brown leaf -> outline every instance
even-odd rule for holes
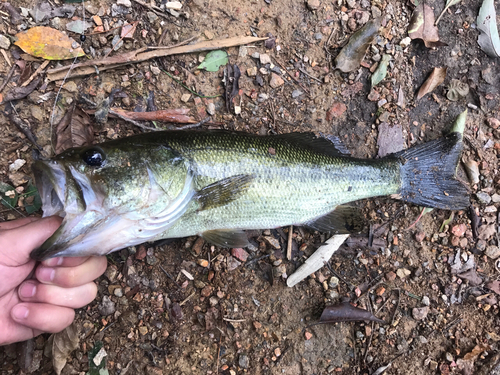
[[[60,375],[64,367],[71,352],[78,348],[79,342],[79,337],[77,325],[74,323],[60,332],[52,335],[47,342],[46,347],[46,351],[51,353],[54,370],[59,375]]]
[[[55,149],[56,155],[69,148],[89,145],[93,143],[93,128],[90,121],[90,117],[84,111],[73,104],[73,105],[66,113],[57,126],[56,131],[56,144]]]
[[[15,87],[8,92],[5,96],[3,100],[0,104],[4,104],[11,101],[16,100],[18,100],[24,98],[33,92],[39,83],[41,79],[40,77],[31,82],[30,84],[24,87]]]
[[[342,49],[335,59],[335,69],[339,69],[343,72],[351,72],[359,67],[368,47],[372,43],[380,28],[382,19],[381,16],[368,22],[351,36],[348,43]]]
[[[376,317],[368,311],[353,306],[348,302],[342,302],[342,303],[325,307],[320,318],[320,323],[323,324],[351,321],[373,321],[378,323],[385,324],[385,321]]]
[[[14,43],[18,46],[25,52],[33,56],[39,57],[50,60],[63,60],[77,57],[85,55],[84,51],[76,41],[58,30],[49,27],[37,26],[16,34],[17,41]]]
[[[447,68],[435,67],[432,72],[424,83],[420,88],[418,92],[416,100],[420,99],[428,93],[432,92],[435,88],[443,83],[446,76]]]
[[[423,39],[425,46],[429,48],[448,45],[447,44],[439,41],[438,29],[435,25],[435,18],[434,13],[431,7],[424,3],[420,3],[413,12],[408,29],[408,34],[411,39]]]

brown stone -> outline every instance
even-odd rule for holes
[[[333,119],[341,117],[347,109],[346,105],[340,102],[334,102],[328,111],[327,110],[326,119],[328,121],[332,121]]]
[[[278,75],[276,73],[272,73],[271,76],[270,82],[270,86],[273,88],[277,88],[283,85],[284,84],[284,80]]]

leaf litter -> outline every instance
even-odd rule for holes
[[[447,67],[435,67],[429,76],[420,88],[417,94],[416,100],[419,100],[427,94],[435,90],[435,88],[442,84],[446,77]]]
[[[448,45],[445,43],[440,41],[438,29],[435,23],[435,16],[432,8],[424,2],[420,2],[414,10],[408,28],[408,34],[411,39],[422,39],[426,47],[431,48]]]
[[[490,57],[500,57],[500,38],[496,21],[496,14],[494,0],[484,0],[478,14],[477,21],[477,26],[480,32],[478,39],[478,43],[483,51]]]

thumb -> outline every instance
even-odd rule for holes
[[[52,216],[38,220],[7,230],[0,230],[0,265],[11,267],[17,267],[25,264],[30,261],[29,255],[32,250],[42,245],[44,241],[52,235],[61,224],[62,218],[56,216]]]

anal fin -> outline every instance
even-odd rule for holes
[[[240,230],[211,230],[202,233],[202,237],[209,242],[215,245],[223,247],[238,247],[240,248],[248,246],[249,242],[248,241],[247,235],[244,231]]]
[[[358,233],[362,231],[365,223],[365,219],[360,210],[355,207],[343,205],[339,205],[331,212],[326,215],[320,217],[305,223],[304,225],[318,231],[325,232],[332,232],[336,234],[341,234]]]

